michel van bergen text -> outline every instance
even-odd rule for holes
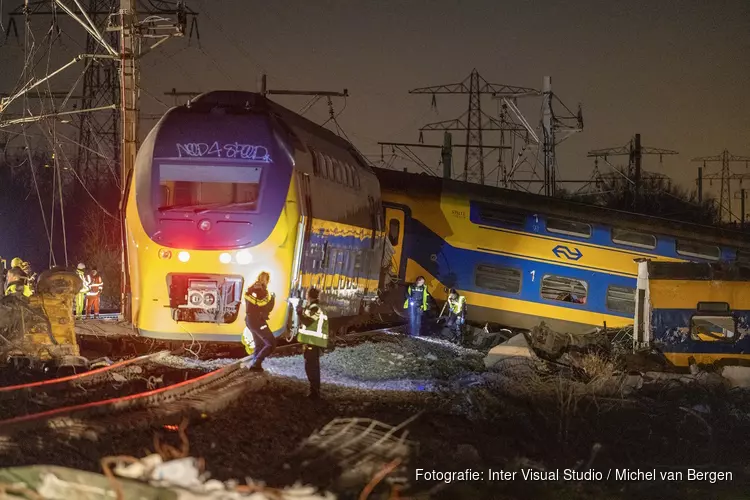
[[[587,470],[583,471],[571,469],[541,471],[533,469],[522,469],[514,471],[495,470],[491,469],[485,470],[442,471],[418,469],[416,471],[416,481],[441,481],[446,482],[465,481],[609,481],[702,481],[713,483],[733,480],[732,472],[704,471],[688,468],[684,470],[630,469]]]

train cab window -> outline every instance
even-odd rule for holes
[[[486,204],[478,204],[479,214],[479,218],[482,223],[486,223],[492,225],[500,224],[521,227],[525,224],[527,214],[523,212],[510,208]]]
[[[589,224],[561,219],[549,218],[546,225],[547,231],[549,232],[587,238],[591,238],[592,229]]]
[[[224,205],[243,204],[242,210],[255,210],[260,192],[261,168],[257,167],[239,167],[219,165],[183,165],[161,164],[159,167],[160,193],[162,197],[160,201],[160,209],[183,206],[187,207],[202,205]]]
[[[398,245],[399,241],[400,225],[400,221],[397,219],[390,219],[389,223],[389,227],[388,236],[390,243],[394,246]]]
[[[587,300],[588,288],[588,284],[584,281],[573,278],[551,275],[546,275],[542,278],[541,285],[541,295],[544,299],[581,304],[585,304]]]
[[[630,246],[649,249],[655,249],[656,247],[657,240],[655,236],[650,234],[638,232],[627,229],[613,228],[612,231],[612,239],[613,243]]]
[[[700,258],[710,260],[720,260],[721,252],[718,246],[709,245],[693,242],[677,240],[676,245],[676,252],[681,255]]]
[[[635,312],[635,297],[636,289],[631,287],[625,287],[612,285],[608,287],[606,297],[606,308],[612,311],[630,314],[633,315]]]
[[[736,321],[732,316],[693,316],[691,319],[691,326],[690,331],[692,340],[713,342],[718,341],[731,342],[735,340]]]
[[[521,281],[522,277],[520,269],[486,264],[478,264],[475,270],[475,285],[484,289],[509,293],[519,293],[521,289]]]
[[[359,174],[356,168],[353,169],[353,173],[354,187],[357,189],[359,189],[361,185],[360,181]]]
[[[346,163],[342,164],[344,165],[346,176],[346,182],[347,186],[352,187],[354,185],[353,181],[352,168],[350,164]]]

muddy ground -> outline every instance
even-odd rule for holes
[[[302,441],[335,417],[363,417],[397,425],[419,412],[424,412],[408,426],[409,436],[419,447],[408,463],[412,491],[433,491],[433,498],[633,499],[638,498],[746,498],[750,487],[746,470],[750,461],[750,398],[743,392],[720,389],[709,390],[671,386],[632,398],[578,398],[562,390],[555,398],[532,400],[507,391],[500,392],[490,383],[453,388],[449,391],[379,391],[353,387],[325,386],[325,402],[308,401],[306,382],[266,373],[268,384],[260,391],[246,394],[222,413],[189,425],[187,432],[191,456],[203,457],[212,476],[222,480],[251,478],[282,486],[300,478],[326,488],[340,472],[330,463],[312,469],[300,468],[292,455]],[[383,371],[367,375],[382,365],[390,377],[403,378],[412,364],[419,376],[452,380],[459,385],[467,372],[481,372],[468,353],[428,345],[414,361],[399,357],[394,345],[411,352],[418,341],[399,339],[378,349],[367,343],[352,347],[349,355],[341,348],[323,358],[325,380],[383,380]],[[600,470],[604,475],[612,468],[675,470],[722,468],[733,471],[733,480],[715,483],[648,481],[634,482],[580,481],[524,482],[487,480],[446,483],[415,480],[415,469],[457,471],[518,470],[531,467],[549,470],[572,468]],[[100,458],[107,455],[130,455],[141,457],[153,450],[154,434],[167,432],[157,426],[147,432],[114,433],[96,442],[79,439],[52,443],[37,432],[18,449],[0,453],[0,467],[34,464],[55,464],[100,472]],[[269,370],[297,372],[285,374],[298,377],[302,364],[301,356],[289,356],[269,363]],[[179,442],[174,432],[164,434],[175,446]],[[459,370],[445,360],[450,358],[461,360]],[[359,367],[356,371],[350,360],[354,359]]]

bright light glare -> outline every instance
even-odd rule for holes
[[[231,255],[228,253],[221,253],[219,257],[220,262],[224,264],[227,264],[231,262]]]
[[[178,259],[182,262],[188,262],[190,258],[190,256],[189,252],[185,251],[180,251],[178,254]]]
[[[249,251],[245,250],[240,250],[242,251],[237,252],[236,257],[237,263],[241,265],[245,265],[251,263],[253,259],[252,260],[252,255]]]

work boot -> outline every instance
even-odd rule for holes
[[[262,373],[266,371],[259,365],[252,365],[247,369],[250,371]]]
[[[320,401],[321,399],[320,393],[317,391],[311,391],[308,395],[308,399],[315,401]]]

